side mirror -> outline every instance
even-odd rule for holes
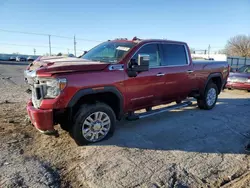
[[[132,63],[132,70],[136,71],[137,72],[141,72],[148,71],[149,69],[149,64],[150,56],[146,54],[138,54],[138,58],[137,63],[138,61],[137,65],[133,65]]]
[[[129,72],[128,73],[130,77],[136,77],[138,72],[144,72],[149,70],[149,64],[150,56],[146,54],[138,54],[138,58],[136,63],[135,59],[131,59],[130,64]]]

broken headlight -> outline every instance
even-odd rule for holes
[[[42,84],[43,91],[43,95],[45,99],[52,98],[56,98],[65,87],[66,87],[67,81],[65,78],[61,78],[57,79],[41,79],[40,82],[41,86]]]

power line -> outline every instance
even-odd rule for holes
[[[48,34],[36,33],[28,32],[18,31],[14,31],[10,30],[0,29],[0,31],[6,32],[17,33],[26,34],[37,35],[48,36]]]
[[[60,38],[63,38],[72,40],[74,37],[70,37],[66,36],[56,35],[41,33],[26,32],[22,31],[17,31],[2,29],[0,29],[0,31],[4,32],[15,33],[26,34],[31,35],[44,36],[48,36]],[[82,40],[88,42],[102,42],[104,41],[94,40],[87,39],[81,38],[77,38],[77,40]]]
[[[35,48],[33,47],[40,48],[48,48],[48,46],[34,45],[30,45],[20,44],[6,43],[0,43],[2,45],[17,46],[30,47]],[[59,47],[54,47],[56,46],[50,48],[57,49],[64,49],[64,50],[68,49],[72,51],[74,50],[74,49]],[[81,51],[81,52],[84,50],[77,50],[76,48],[76,51]]]

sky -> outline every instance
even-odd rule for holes
[[[125,0],[121,1],[117,0],[44,0],[0,0],[0,53],[11,53],[16,52],[28,54],[33,54],[35,49],[37,54],[42,55],[49,52],[48,42],[48,34],[52,35],[51,39],[52,53],[56,54],[60,52],[65,53],[73,53],[74,46],[73,39],[75,34],[76,40],[77,55],[81,54],[83,50],[88,50],[103,41],[120,37],[131,38],[135,36],[142,38],[156,38],[183,41],[187,42],[190,47],[197,49],[207,49],[210,43],[212,52],[223,48],[230,37],[240,34],[250,35],[250,0],[210,0],[208,1],[196,0]],[[35,33],[44,35],[38,35],[24,34],[12,32],[7,32],[5,30]],[[53,35],[70,37],[68,38],[60,38]]]

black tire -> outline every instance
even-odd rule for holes
[[[70,124],[67,122],[61,122],[60,125],[61,129],[65,130],[66,131],[70,131]]]
[[[89,143],[93,143],[98,142],[102,140],[106,139],[113,135],[115,128],[115,123],[116,119],[115,114],[110,106],[107,105],[103,103],[98,103],[94,104],[86,104],[82,105],[76,114],[73,120],[74,122],[74,124],[71,130],[70,129],[70,133],[73,138],[78,145],[85,145]],[[87,139],[83,136],[82,129],[83,125],[85,120],[95,112],[102,112],[106,114],[109,118],[110,122],[110,127],[107,133],[104,137],[99,140],[95,141],[91,141]]]
[[[215,105],[217,101],[218,95],[218,89],[216,85],[217,84],[215,84],[211,82],[207,85],[207,86],[205,90],[204,96],[201,98],[197,99],[197,103],[199,108],[202,109],[208,110],[212,109]],[[215,99],[215,100],[212,104],[208,104],[207,100],[208,94],[208,93],[212,88],[215,89],[216,94]]]

